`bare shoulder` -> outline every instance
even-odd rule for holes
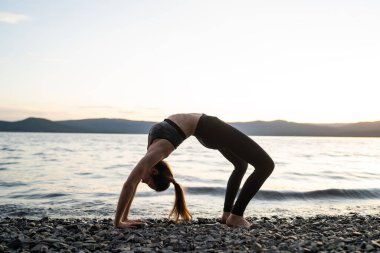
[[[201,113],[181,113],[179,114],[174,114],[169,116],[168,119],[169,119],[176,123],[183,131],[186,135],[187,137],[194,134],[196,127],[198,123],[199,119],[202,115]]]

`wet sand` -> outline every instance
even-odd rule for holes
[[[380,216],[373,215],[369,216],[352,214],[341,216],[318,216],[307,218],[300,217],[284,218],[275,216],[271,217],[256,217],[246,218],[254,224],[250,229],[231,228],[219,223],[219,219],[195,219],[190,223],[176,224],[172,221],[165,219],[146,219],[146,227],[135,229],[118,229],[113,227],[111,219],[54,219],[46,217],[38,220],[22,218],[0,218],[0,252],[141,252],[255,252],[329,252],[334,251],[359,252],[380,252]]]

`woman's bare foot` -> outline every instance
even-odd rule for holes
[[[230,212],[223,212],[222,219],[221,217],[221,222],[222,224],[226,224],[226,222],[229,216],[230,216]]]
[[[226,224],[230,227],[235,227],[250,228],[251,224],[245,219],[244,220],[243,216],[239,216],[234,214],[230,214],[226,221]]]

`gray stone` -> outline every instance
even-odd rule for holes
[[[40,252],[45,253],[49,252],[48,251],[48,247],[44,245],[42,246],[41,247]]]
[[[77,241],[73,243],[72,246],[74,246],[76,248],[82,248],[83,247],[83,243],[79,241]]]
[[[9,242],[7,246],[12,249],[17,249],[22,247],[22,241],[18,238],[11,240],[10,243]]]
[[[257,242],[256,241],[253,245],[253,249],[256,251],[262,251],[262,245]]]
[[[91,251],[94,251],[96,248],[96,244],[92,243],[84,243],[83,246],[87,249]]]
[[[48,252],[48,247],[46,245],[42,244],[38,244],[34,246],[31,250],[32,253]]]
[[[59,239],[53,238],[45,238],[43,241],[46,243],[51,244],[58,243],[61,241]]]
[[[365,251],[371,251],[375,249],[371,244],[367,244],[365,249],[367,250]]]
[[[101,230],[101,231],[97,233],[97,236],[101,237],[105,237],[107,235],[107,231],[103,230]]]

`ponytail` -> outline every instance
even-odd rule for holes
[[[160,161],[154,166],[157,170],[158,174],[152,174],[151,176],[154,182],[155,190],[159,192],[168,189],[171,183],[173,183],[175,190],[175,200],[172,211],[170,212],[169,219],[173,215],[177,224],[180,217],[186,221],[191,221],[192,216],[187,208],[183,190],[181,186],[174,180],[169,164],[164,161]]]
[[[174,216],[176,222],[178,223],[179,217],[181,216],[183,220],[188,221],[192,220],[192,216],[189,211],[187,207],[184,195],[184,192],[182,188],[173,178],[169,178],[170,181],[174,184],[175,192],[175,200],[172,211],[169,215],[169,217]]]

